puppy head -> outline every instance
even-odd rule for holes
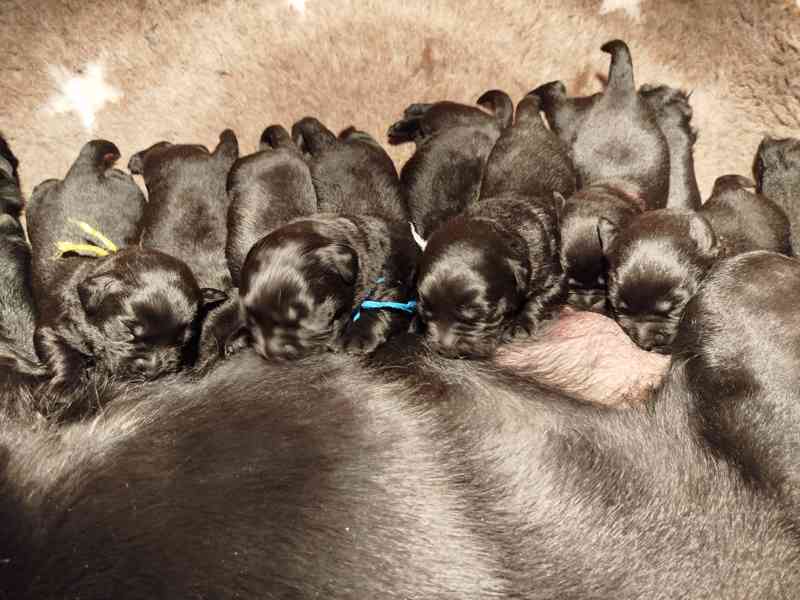
[[[702,283],[698,292],[687,306],[675,344],[676,355],[687,360],[687,371],[694,388],[712,391],[724,389],[730,394],[756,391],[760,388],[783,387],[790,390],[793,406],[800,364],[800,313],[796,309],[796,299],[800,293],[800,264],[794,259],[772,252],[754,251],[720,261]],[[787,396],[771,395],[774,400]]]
[[[129,379],[152,379],[166,373],[178,371],[193,336],[200,311],[203,306],[224,300],[224,294],[216,290],[200,289],[190,269],[182,262],[158,251],[131,248],[125,249],[98,263],[92,272],[78,284],[77,292],[88,326],[87,339],[97,363],[113,374]]]
[[[501,340],[512,320],[522,307],[526,297],[530,267],[508,239],[487,221],[456,217],[435,231],[429,240],[420,262],[418,280],[418,314],[429,344],[443,355],[453,357],[478,357],[491,355]]]
[[[754,161],[753,171],[756,182],[756,191],[776,201],[785,198],[792,198],[800,184],[800,140],[793,138],[775,139],[766,136],[759,145]]]
[[[606,264],[598,230],[600,220],[605,219],[622,227],[635,216],[637,211],[623,203],[607,202],[604,193],[586,188],[564,201],[560,211],[561,265],[567,281],[568,289],[567,303],[580,310],[604,312],[606,308],[607,289],[606,280]]]
[[[255,244],[248,254],[242,270],[240,291],[242,317],[256,350],[265,358],[295,359],[324,349],[339,336],[351,313],[355,299],[359,262],[356,251],[344,242],[324,234],[314,221],[302,220],[287,225],[274,231]]]
[[[608,265],[608,298],[616,319],[633,341],[643,349],[663,353],[670,352],[684,308],[696,291],[701,281],[719,254],[716,238],[707,220],[691,211],[664,209],[644,213],[636,217],[622,230],[608,220],[602,219],[598,230]]]

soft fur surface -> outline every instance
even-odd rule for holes
[[[307,114],[316,115],[335,131],[354,123],[383,142],[386,129],[409,103],[447,99],[472,103],[488,88],[505,89],[515,100],[540,83],[562,78],[571,94],[598,91],[598,75],[607,72],[608,57],[598,47],[611,38],[626,39],[634,55],[637,83],[661,82],[693,91],[694,125],[701,131],[696,150],[698,181],[706,198],[716,177],[723,173],[748,173],[752,155],[764,132],[785,136],[800,126],[799,54],[800,10],[794,1],[736,0],[701,3],[641,1],[639,10],[613,10],[617,3],[586,1],[509,0],[500,6],[475,0],[384,2],[379,0],[330,3],[308,0],[302,13],[292,1],[212,0],[190,4],[176,0],[138,0],[128,3],[87,3],[80,0],[46,0],[33,8],[26,0],[5,0],[0,18],[0,39],[4,52],[0,67],[3,93],[0,121],[23,166],[21,175],[25,192],[45,178],[63,174],[84,142],[97,136],[116,141],[125,157],[159,139],[214,145],[222,128],[234,128],[246,154],[256,148],[261,130],[270,122],[290,123]],[[91,133],[76,112],[53,113],[52,105],[61,93],[52,71],[60,67],[74,73],[93,62],[103,64],[105,81],[122,95],[97,112]],[[411,154],[411,145],[389,150],[400,163]]]

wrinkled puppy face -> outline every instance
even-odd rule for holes
[[[353,308],[358,267],[358,257],[353,249],[315,232],[312,222],[302,221],[282,227],[263,238],[250,250],[242,270],[240,292],[242,317],[254,347],[264,358],[292,360],[324,350],[341,334]]]
[[[603,247],[607,248],[608,274],[608,297],[614,316],[622,328],[638,346],[645,350],[666,354],[670,353],[684,309],[697,290],[706,272],[718,255],[716,240],[706,220],[685,211],[673,211],[665,210],[646,213],[635,220],[619,236],[608,221],[601,221],[600,232]]]
[[[455,358],[491,356],[524,303],[526,274],[518,262],[509,256],[498,233],[484,223],[456,218],[438,229],[429,240],[420,262],[418,281],[418,314],[428,342],[434,350],[446,356]]]
[[[182,262],[168,255],[153,250],[125,249],[99,265],[96,270],[78,285],[78,295],[91,331],[86,332],[96,363],[115,375],[128,379],[152,379],[179,369],[195,331],[201,307],[206,300],[211,302],[223,299],[222,293],[214,290],[201,290],[189,268]]]

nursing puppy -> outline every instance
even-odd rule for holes
[[[298,148],[283,128],[276,125],[267,128],[262,135],[260,151],[237,160],[233,166],[228,177],[227,186],[230,203],[227,219],[226,259],[234,287],[239,287],[241,270],[248,252],[257,241],[275,229],[299,217],[312,215],[318,211],[317,200],[310,171]]]
[[[119,207],[118,202],[143,198],[133,180],[110,168],[120,152],[109,142],[98,140],[87,144],[63,183],[47,183],[35,189],[26,213],[33,254],[33,288],[36,312],[35,350],[43,363],[40,370],[51,375],[55,386],[70,386],[80,381],[87,367],[124,379],[152,378],[178,368],[194,330],[204,297],[213,299],[214,294],[201,290],[187,266],[171,256],[133,246],[97,259],[69,254],[57,259],[57,242],[80,241],[84,233],[68,219],[74,217],[94,225],[102,232],[115,231],[119,240],[135,237],[138,213],[131,207]],[[118,197],[108,195],[115,190],[128,192]],[[80,187],[71,179],[79,173]]]
[[[800,205],[798,201],[800,186],[800,140],[794,138],[774,139],[768,136],[761,141],[755,157],[753,170],[756,181],[756,192],[765,196],[778,205],[784,212],[789,220],[791,228],[791,240],[794,256],[800,255]]]
[[[502,341],[534,332],[553,306],[563,298],[563,279],[558,258],[558,233],[554,206],[549,198],[539,198],[508,193],[497,197],[482,200],[436,230],[428,241],[419,264],[417,288],[419,298],[418,313],[428,341],[438,352],[450,357],[474,357],[491,355]]]
[[[326,213],[293,221],[262,238],[249,252],[242,270],[240,292],[241,316],[255,348],[265,358],[295,359],[326,349],[358,353],[369,353],[396,331],[408,328],[413,310],[371,309],[360,308],[365,300],[407,303],[413,299],[413,283],[418,251],[405,222],[393,222],[369,216],[342,216]]]
[[[317,207],[320,212],[365,216],[369,215],[392,221],[407,223],[409,216],[394,163],[382,147],[369,135],[352,127],[345,130],[337,137],[315,118],[307,117],[294,124],[291,135],[300,149],[306,154],[317,200]]]
[[[576,176],[568,148],[555,134],[546,128],[539,113],[541,100],[538,96],[529,94],[516,107],[515,123],[504,130],[496,142],[488,158],[479,196],[486,198],[509,192],[534,196],[551,197],[554,191],[565,197],[571,196],[576,191]]]
[[[142,175],[148,190],[148,200],[141,222],[141,247],[156,249],[182,260],[190,267],[201,286],[224,291],[232,286],[225,255],[229,201],[226,191],[226,183],[229,171],[238,157],[238,142],[232,130],[225,130],[220,135],[220,141],[212,154],[203,146],[160,142],[132,156],[127,167],[132,173]]]
[[[636,91],[630,52],[626,44],[618,39],[603,44],[602,50],[612,55],[607,86],[602,93],[580,101],[575,108],[562,97],[563,85],[554,82],[533,91],[543,99],[542,106],[552,126],[563,140],[570,144],[573,161],[578,173],[579,188],[599,183],[622,181],[628,187],[633,197],[648,209],[664,208],[667,203],[670,180],[670,161],[669,146],[647,101]],[[560,123],[559,111],[567,111],[564,119]]]
[[[783,497],[796,520],[800,515],[800,448],[797,443],[797,433],[800,428],[800,406],[798,402],[800,363],[800,315],[794,305],[800,291],[800,264],[795,260],[773,253],[758,251],[743,254],[720,262],[703,282],[698,292],[686,308],[683,327],[676,341],[676,352],[686,363],[687,379],[698,397],[693,405],[692,422],[703,438],[726,460],[735,465],[749,482],[758,488]]]
[[[490,111],[489,113],[476,107],[449,102],[440,102],[429,105],[413,105],[406,109],[404,118],[391,126],[388,133],[390,143],[395,144],[413,140],[417,146],[415,153],[402,168],[400,178],[412,221],[418,233],[424,238],[428,238],[438,226],[462,212],[478,200],[488,158],[501,133],[510,123],[513,116],[513,105],[507,94],[491,89],[479,98],[478,105]]]
[[[698,212],[710,223],[719,244],[722,256],[731,256],[754,250],[766,250],[791,255],[790,230],[789,221],[784,213],[774,202],[762,195],[753,193],[747,189],[754,188],[755,184],[747,178],[736,175],[728,175],[717,178],[711,196],[703,205]]]
[[[640,87],[639,94],[649,105],[668,144],[670,169],[669,184],[669,194],[666,206],[670,208],[687,209],[698,209],[702,203],[694,169],[693,148],[697,138],[697,130],[691,125],[692,111],[689,101],[689,95],[681,90],[664,85],[651,85],[647,84]]]
[[[598,230],[608,266],[608,297],[615,319],[636,344],[646,350],[669,354],[685,306],[698,289],[699,284],[713,263],[719,258],[721,250],[711,227],[705,219],[695,212],[672,209],[664,209],[642,213],[621,229],[609,221],[602,221]]]

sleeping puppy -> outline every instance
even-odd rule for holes
[[[256,243],[247,256],[242,270],[240,292],[241,318],[256,350],[265,358],[296,359],[325,349],[357,353],[370,353],[391,334],[409,327],[413,310],[413,281],[418,249],[411,237],[406,223],[392,222],[368,216],[341,216],[328,213],[296,220],[273,231]],[[365,300],[406,304],[407,310],[382,308],[368,310],[361,305]]]
[[[418,282],[418,314],[428,341],[435,350],[449,357],[478,357],[491,355],[502,341],[534,332],[553,306],[563,298],[563,279],[558,257],[558,234],[555,210],[551,200],[508,193],[497,197],[482,200],[436,230],[428,241],[419,265]]]
[[[690,209],[698,209],[702,203],[695,175],[693,149],[697,139],[697,130],[691,125],[692,109],[689,103],[689,95],[681,90],[664,85],[656,86],[647,84],[642,86],[639,91],[640,96],[648,103],[654,114],[659,127],[668,142],[670,171],[667,208]]]
[[[537,95],[529,94],[517,105],[515,123],[504,130],[495,144],[487,161],[480,194],[483,199],[507,192],[517,192],[525,195],[550,197],[555,191],[565,197],[571,196],[576,191],[576,176],[568,148],[555,134],[546,128],[539,113],[541,100]]]
[[[396,169],[392,160],[381,146],[368,134],[351,127],[341,132],[338,138],[319,121],[308,116],[294,124],[291,137],[307,157],[317,201],[318,211],[363,216],[369,215],[402,223],[408,222],[408,214]]]
[[[697,396],[692,408],[692,422],[704,441],[726,460],[737,467],[746,480],[756,487],[784,500],[796,520],[800,517],[800,447],[797,442],[797,433],[800,429],[800,405],[798,397],[800,386],[800,313],[796,308],[796,300],[800,293],[800,262],[778,254],[758,251],[743,254],[720,262],[703,282],[698,292],[687,307],[676,345],[676,357],[685,360],[688,381]]]
[[[131,177],[110,169],[119,152],[111,142],[97,140],[86,145],[63,183],[46,183],[35,189],[26,211],[33,256],[33,289],[37,312],[35,342],[36,351],[43,364],[40,370],[52,375],[54,384],[60,386],[77,384],[88,366],[121,378],[151,378],[178,368],[204,300],[216,301],[215,292],[202,291],[187,266],[179,260],[156,251],[131,247],[97,258],[67,254],[58,259],[57,243],[79,241],[85,233],[69,220],[73,217],[94,225],[103,233],[114,230],[119,239],[132,239],[138,226],[138,214],[132,206],[120,207],[119,202],[144,199]],[[120,191],[120,198],[108,193],[115,190]]]
[[[283,127],[275,125],[267,128],[262,135],[260,151],[237,160],[230,171],[227,184],[230,206],[228,210],[226,256],[233,284],[238,287],[241,279],[240,274],[247,254],[255,243],[270,232],[296,218],[317,213],[317,200],[309,169],[299,150]]]
[[[629,187],[633,196],[649,210],[666,207],[670,181],[670,163],[669,146],[648,103],[635,89],[631,54],[626,44],[618,39],[602,45],[602,50],[611,55],[608,84],[602,93],[580,101],[576,105],[563,98],[563,85],[555,81],[533,91],[543,99],[542,106],[554,130],[570,145],[572,159],[577,170],[579,188],[610,181],[622,181]],[[559,111],[567,111],[561,124]]]
[[[599,234],[608,265],[608,298],[615,318],[633,341],[643,349],[661,353],[669,353],[685,306],[697,290],[699,284],[721,252],[710,224],[701,216],[693,211],[663,209],[643,213],[621,228],[606,220],[600,221]]]
[[[753,167],[756,184],[756,192],[765,196],[771,200],[781,208],[789,219],[791,230],[791,240],[794,256],[800,255],[800,204],[798,198],[800,187],[800,140],[794,138],[774,139],[766,136],[759,145]]]
[[[479,98],[478,105],[493,112],[488,113],[476,107],[449,102],[440,102],[430,105],[413,105],[405,110],[404,118],[389,128],[389,141],[393,144],[414,140],[417,146],[415,153],[402,168],[400,179],[410,213],[411,220],[419,234],[427,239],[438,226],[462,212],[469,206],[477,202],[488,158],[502,131],[510,124],[513,117],[513,104],[507,94],[492,89]]]
[[[565,200],[557,194],[556,202],[559,207],[559,222],[561,242],[560,260],[567,287],[567,303],[577,309],[603,313],[607,311],[606,265],[598,231],[601,220],[608,220],[622,228],[645,209],[631,188],[622,181],[592,184],[580,190]]]
[[[19,162],[2,134],[0,134],[0,214],[7,214],[15,219],[19,219],[24,203],[20,190],[18,171]]]
[[[783,211],[773,202],[765,196],[750,192],[747,188],[754,188],[755,184],[750,179],[736,175],[726,175],[718,178],[715,182],[711,196],[698,211],[710,224],[716,236],[722,255],[727,257],[754,250],[766,250],[791,255],[790,230],[789,222]]]
[[[132,156],[127,167],[132,173],[142,175],[148,190],[148,200],[141,222],[142,236],[141,241],[142,247],[157,249],[176,257],[189,265],[201,286],[225,291],[232,286],[225,255],[227,231],[228,198],[226,184],[229,171],[238,157],[238,143],[235,135],[230,129],[220,133],[220,141],[212,154],[202,145],[172,144],[168,142],[160,142]]]

